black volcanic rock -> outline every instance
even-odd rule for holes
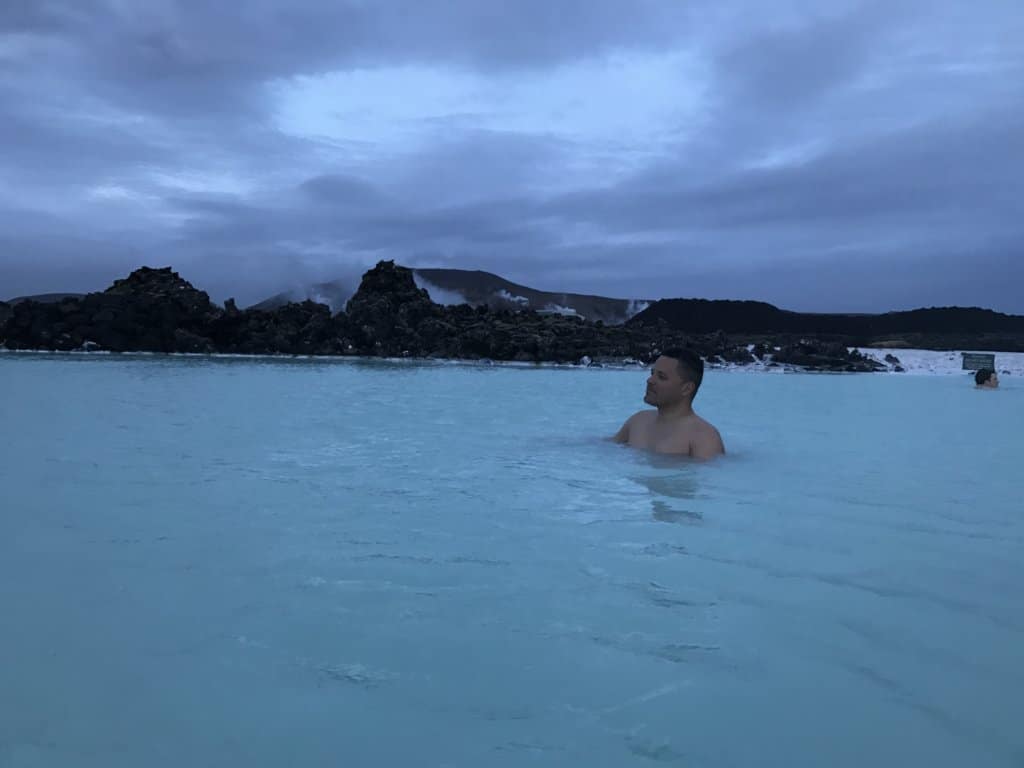
[[[738,344],[734,345],[726,343],[716,355],[725,362],[729,363],[742,365],[754,362],[755,358],[747,346]]]
[[[210,325],[220,312],[210,301],[206,293],[196,289],[169,268],[157,269],[142,267],[101,293],[86,294],[82,299],[67,298],[55,303],[42,303],[29,300],[18,303],[4,329],[4,342],[9,348],[70,350],[79,348],[88,341],[102,348],[115,351],[208,352],[215,350],[207,334]]]
[[[287,304],[271,311],[249,310],[239,311],[230,299],[226,304],[224,313],[218,318],[212,329],[212,336],[219,351],[243,354],[293,354],[316,355],[343,354],[347,352],[343,337],[346,324],[343,316],[332,317],[328,306],[310,301]]]
[[[411,354],[418,354],[409,347],[422,348],[425,341],[419,337],[419,326],[427,320],[439,321],[444,314],[441,306],[433,303],[425,290],[417,288],[410,269],[395,265],[394,261],[382,261],[365,274],[358,290],[347,303],[346,314],[351,337],[356,347],[369,353],[389,356]],[[423,329],[433,337],[444,329],[434,322]]]
[[[627,322],[632,325],[648,325],[663,322],[673,329],[693,334],[712,333],[719,330],[732,334],[792,334],[840,337],[851,346],[864,346],[896,337],[905,342],[935,347],[937,337],[945,337],[953,347],[960,345],[981,349],[976,343],[959,344],[962,340],[986,335],[1017,348],[1024,336],[1024,316],[1007,315],[984,309],[951,307],[922,309],[873,315],[863,314],[824,314],[789,312],[763,302],[692,299],[663,299],[654,303]]]
[[[103,292],[46,304],[27,300],[14,306],[8,322],[0,327],[0,342],[13,349],[145,351],[206,353],[215,352],[266,354],[341,354],[354,351],[344,343],[343,335],[347,325],[343,316],[333,318],[328,307],[308,301],[300,304],[288,304],[271,312],[239,311],[233,300],[227,301],[223,310],[212,304],[207,294],[193,287],[169,268],[157,269],[143,267]]]
[[[431,300],[438,300],[443,296],[455,301],[454,307],[464,302],[472,307],[486,307],[495,311],[507,310],[516,312],[529,309],[544,313],[578,315],[590,320],[619,325],[650,301],[622,299],[583,294],[543,291],[512,282],[492,273],[476,270],[437,268],[417,268],[411,270],[417,286],[434,293]],[[355,293],[356,285],[350,279],[340,279],[327,282],[317,283],[274,295],[249,308],[269,311],[307,296],[340,310]]]
[[[689,312],[686,329],[673,324],[673,318],[655,313],[620,326],[587,321],[577,316],[432,303],[426,291],[418,288],[413,271],[385,260],[366,272],[346,311],[333,314],[327,305],[308,301],[290,303],[265,311],[250,309],[240,311],[231,298],[221,308],[170,269],[138,269],[103,292],[49,303],[25,301],[13,306],[0,304],[0,343],[14,349],[149,351],[166,352],[386,356],[574,363],[585,358],[597,365],[630,361],[645,365],[669,347],[689,347],[714,365],[762,363],[800,366],[815,370],[869,371],[887,368],[847,348],[860,345],[839,334],[820,336],[767,332],[761,327],[750,333],[733,330],[755,321],[782,328],[794,315],[757,302],[709,302],[682,305],[660,302],[662,309],[683,306]],[[729,318],[728,312],[741,312],[739,320]],[[694,309],[707,308],[707,317]]]
[[[524,311],[493,311],[484,306],[476,308],[466,305],[444,306],[433,304],[426,291],[417,287],[412,270],[387,262],[382,262],[366,273],[358,290],[348,303],[345,315],[348,341],[359,355],[438,357],[462,359],[575,362],[583,356],[649,359],[659,334],[646,330],[631,330],[588,323],[577,317]],[[680,344],[686,340],[676,333],[672,341]]]
[[[690,333],[703,334],[721,331],[728,333],[759,332],[801,332],[799,315],[785,311],[764,302],[723,300],[689,299],[663,299],[655,302],[627,322],[631,325],[649,325],[664,321],[671,328]]]
[[[857,372],[873,372],[886,369],[885,365],[863,355],[855,350],[849,350],[845,344],[813,339],[803,339],[795,343],[783,345],[772,357],[773,362],[803,367],[814,370]]]

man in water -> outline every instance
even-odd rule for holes
[[[702,382],[704,365],[700,356],[689,350],[672,349],[664,351],[655,361],[648,379],[644,401],[658,410],[642,410],[630,417],[612,439],[616,442],[661,453],[684,455],[700,459],[709,459],[725,452],[723,442],[717,429],[692,411],[692,402]]]
[[[994,389],[999,387],[999,381],[997,373],[993,369],[983,368],[976,372],[975,377],[975,381],[978,388]]]

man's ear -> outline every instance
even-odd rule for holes
[[[695,382],[691,381],[687,381],[682,384],[682,391],[683,395],[691,399],[692,399],[695,392],[696,386]]]

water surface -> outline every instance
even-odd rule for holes
[[[1011,378],[998,392],[977,392],[965,378],[708,373],[695,406],[723,432],[730,455],[701,466],[642,454],[604,441],[642,402],[644,372],[456,366],[440,364],[18,354],[0,356],[0,617],[0,766],[363,765],[1012,766],[1024,761],[1018,706],[1024,679],[1024,568],[1019,473],[1022,389]]]

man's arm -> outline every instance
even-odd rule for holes
[[[690,456],[697,459],[706,460],[725,453],[724,443],[717,429],[709,425],[707,429],[702,429],[694,438],[690,445]]]
[[[630,425],[634,417],[632,416],[627,419],[620,429],[611,439],[613,442],[620,443],[624,443],[628,442],[629,438]]]

